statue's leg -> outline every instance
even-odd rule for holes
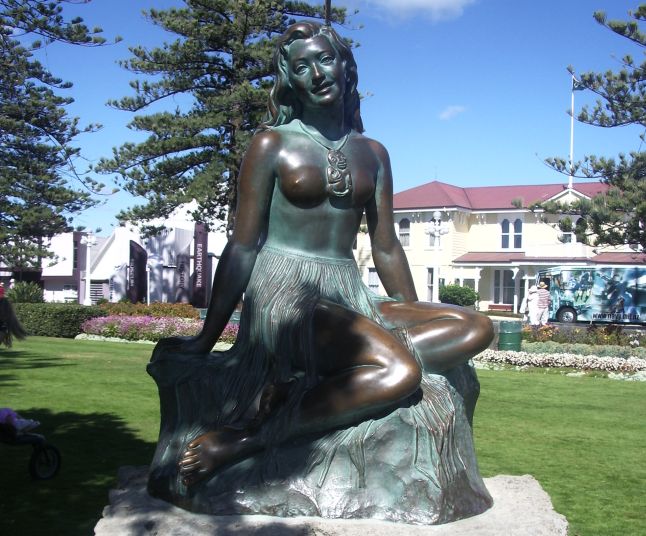
[[[373,321],[349,309],[328,301],[321,301],[315,308],[312,319],[312,356],[295,356],[295,367],[305,368],[305,363],[298,360],[311,359],[315,363],[317,374],[322,380],[304,393],[284,439],[310,433],[326,431],[360,422],[392,406],[417,390],[421,380],[421,371],[415,359],[393,334]],[[202,435],[190,443],[180,462],[180,471],[186,485],[190,486],[205,478],[219,468],[254,454],[264,448],[262,428],[241,429],[221,428]]]
[[[440,373],[465,363],[475,355],[487,348],[493,338],[493,325],[489,318],[472,310],[452,305],[423,302],[401,302],[387,301],[378,305],[386,323],[393,327],[405,328],[424,365],[425,371],[433,373]]]
[[[323,378],[320,383],[304,394],[301,405],[299,427],[302,432],[314,432],[348,425],[360,422],[398,402],[416,391],[421,380],[421,371],[414,358],[404,346],[392,333],[375,322],[345,307],[323,300],[318,304],[314,313],[314,354],[318,374]]]

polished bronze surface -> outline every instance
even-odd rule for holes
[[[229,465],[262,451],[270,444],[309,434],[321,433],[356,424],[389,411],[419,390],[423,373],[444,373],[465,364],[471,357],[486,348],[494,335],[489,319],[473,311],[455,306],[418,302],[407,260],[394,231],[392,198],[393,186],[388,152],[380,143],[365,136],[359,110],[356,66],[350,50],[330,27],[303,21],[292,26],[281,39],[275,58],[277,76],[269,104],[270,118],[254,137],[243,161],[239,178],[235,228],[218,264],[209,308],[202,332],[196,338],[163,340],[156,349],[185,355],[209,353],[258,268],[257,261],[263,249],[327,268],[354,262],[352,246],[365,214],[375,266],[390,300],[375,298],[373,318],[330,296],[315,293],[314,303],[303,300],[306,310],[294,330],[306,333],[307,349],[301,353],[294,343],[288,365],[294,374],[292,379],[271,370],[280,368],[280,356],[270,357],[278,362],[265,365],[270,369],[251,416],[248,411],[236,422],[217,426],[190,439],[178,463],[185,486],[191,487]],[[273,435],[266,432],[289,399],[293,403],[288,424]],[[261,276],[269,279],[273,277],[271,264]],[[399,333],[403,331],[413,348],[408,348]],[[297,292],[287,288],[276,288],[273,292]],[[274,320],[251,318],[249,322]],[[312,292],[304,285],[301,294]]]

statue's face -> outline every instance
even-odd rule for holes
[[[319,35],[312,38],[294,41],[290,46],[287,59],[290,84],[304,107],[324,107],[343,99],[345,91],[345,63],[339,56],[325,36]]]

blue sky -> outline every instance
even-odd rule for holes
[[[369,96],[361,103],[366,134],[382,142],[390,151],[396,192],[437,179],[458,186],[530,184],[568,181],[543,163],[544,157],[568,155],[570,130],[570,78],[566,68],[572,64],[577,71],[617,69],[624,54],[642,54],[637,48],[593,21],[594,10],[605,10],[610,18],[625,18],[627,11],[638,6],[638,0],[386,0],[348,0],[332,4],[360,10],[339,32],[361,43],[354,53],[359,67],[360,92]],[[92,49],[53,44],[38,56],[56,75],[73,82],[74,87],[66,93],[77,101],[69,107],[70,114],[81,118],[81,125],[96,121],[104,126],[100,132],[81,136],[77,141],[88,161],[96,162],[126,141],[142,141],[142,135],[126,128],[133,114],[106,107],[106,101],[133,94],[128,84],[135,76],[117,65],[117,60],[129,57],[128,47],[140,44],[152,47],[174,39],[147,21],[140,12],[152,7],[160,9],[183,4],[180,0],[96,0],[70,8],[65,12],[83,17],[89,26],[102,26],[106,37],[123,36],[121,43]],[[601,129],[575,123],[575,160],[586,154],[612,155],[639,149],[641,131],[635,127]],[[114,215],[122,208],[141,202],[123,191],[107,198],[106,204],[76,217],[75,224],[102,228],[106,235],[116,223]],[[591,95],[577,91],[575,109],[593,100]],[[156,108],[174,109],[183,102],[171,99]],[[111,186],[109,176],[100,179]]]

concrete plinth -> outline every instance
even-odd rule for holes
[[[216,516],[192,513],[150,497],[146,491],[147,467],[124,467],[119,470],[118,488],[110,491],[110,504],[103,510],[103,517],[95,527],[95,535],[100,536],[172,536],[374,536],[566,536],[568,525],[566,518],[554,511],[550,498],[532,476],[501,476],[485,479],[485,483],[494,500],[493,507],[481,515],[447,524],[431,526],[412,525],[371,520],[349,520],[306,517],[280,518],[265,516]]]

